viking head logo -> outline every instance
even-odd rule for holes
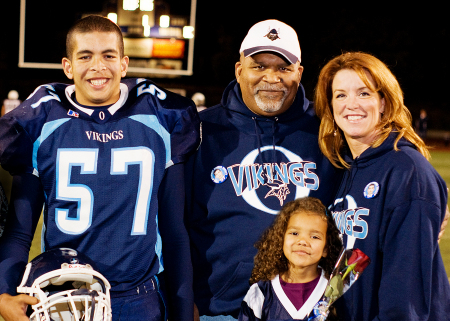
[[[278,30],[274,29],[271,29],[271,31],[269,27],[269,30],[267,34],[264,36],[266,37],[272,41],[273,41],[280,38],[278,34],[279,32],[279,28]]]
[[[279,180],[274,180],[273,183],[266,183],[265,185],[269,187],[270,191],[266,194],[265,198],[270,197],[268,196],[273,196],[277,197],[280,203],[280,206],[282,206],[287,196],[290,192],[288,187],[287,184]]]

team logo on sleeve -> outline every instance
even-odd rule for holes
[[[379,188],[379,184],[376,182],[370,182],[369,185],[368,183],[364,189],[364,197],[368,199],[373,198],[378,194]]]
[[[211,174],[211,178],[214,183],[219,184],[223,183],[228,177],[228,173],[226,168],[222,166],[217,166],[212,170]]]

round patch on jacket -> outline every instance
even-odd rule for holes
[[[211,178],[214,183],[219,184],[223,183],[228,177],[228,173],[225,167],[221,166],[217,166],[212,170],[211,174]]]
[[[368,183],[364,189],[364,197],[368,199],[373,198],[378,194],[379,190],[379,184],[376,182],[370,182],[369,185]]]
[[[329,304],[325,301],[320,300],[320,301],[316,303],[316,304],[313,308],[313,310],[308,319],[309,320],[315,321],[318,320],[325,320],[329,313]]]

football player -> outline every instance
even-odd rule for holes
[[[110,281],[113,320],[166,320],[164,297],[160,290],[166,285],[169,311],[171,320],[189,320],[193,318],[192,273],[190,266],[189,241],[183,222],[184,187],[182,162],[199,144],[199,123],[195,104],[188,99],[167,91],[144,79],[125,79],[129,58],[125,56],[122,34],[118,26],[104,17],[90,16],[77,22],[68,33],[66,44],[67,56],[62,61],[64,72],[74,85],[55,83],[40,86],[17,108],[0,119],[0,163],[14,176],[11,200],[11,209],[0,247],[0,314],[7,320],[28,320],[25,313],[27,305],[36,303],[37,299],[15,292],[26,264],[31,241],[43,206],[44,215],[43,247],[47,250],[60,247],[69,247],[83,253],[97,264],[99,271]]]

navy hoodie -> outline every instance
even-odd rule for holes
[[[198,150],[187,163],[187,223],[191,241],[192,260],[194,267],[194,296],[200,315],[231,315],[237,318],[242,300],[249,288],[249,281],[256,252],[254,245],[285,203],[299,197],[312,196],[319,198],[326,204],[330,204],[341,176],[321,153],[318,146],[318,135],[319,121],[315,115],[312,105],[304,96],[304,91],[301,84],[293,104],[286,112],[275,117],[265,117],[254,114],[243,102],[239,84],[234,80],[226,89],[220,104],[199,113],[202,123],[202,142]]]
[[[378,148],[369,148],[353,161],[348,155],[345,160],[352,166],[345,173],[332,210],[337,225],[344,237],[344,245],[348,248],[358,248],[371,258],[371,263],[358,280],[336,303],[338,315],[344,316],[344,320],[366,321],[373,320],[450,320],[450,288],[437,241],[441,223],[445,215],[447,200],[447,189],[444,181],[425,158],[406,139],[401,139],[398,144],[399,151],[394,151],[393,146],[398,133],[392,133]]]

